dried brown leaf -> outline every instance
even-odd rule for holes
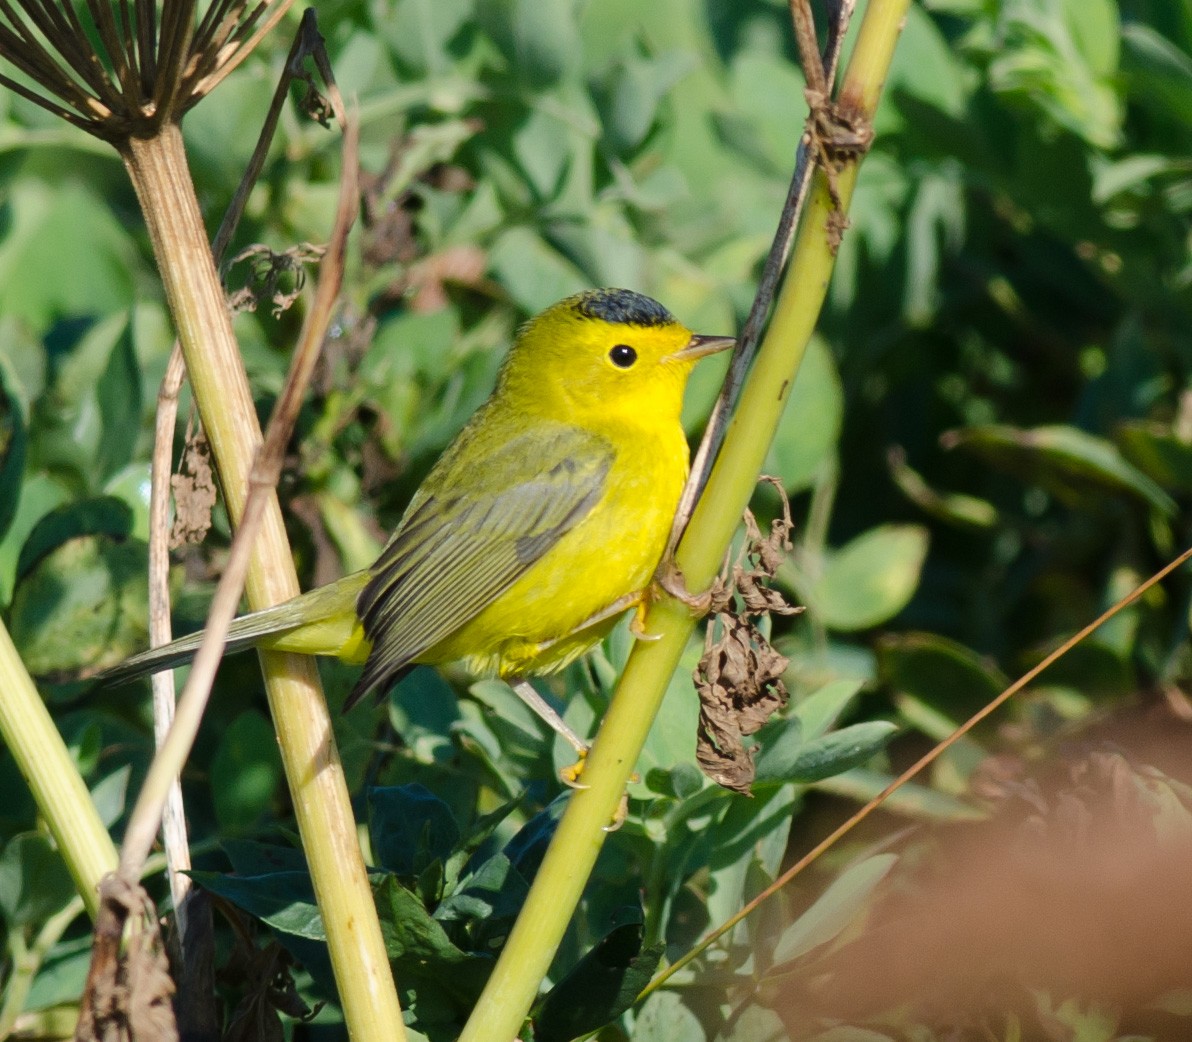
[[[714,583],[709,598],[714,616],[706,631],[705,650],[693,676],[701,704],[697,738],[697,760],[702,770],[716,783],[737,792],[748,793],[755,774],[753,749],[745,745],[742,739],[757,732],[773,714],[786,703],[788,695],[781,678],[789,661],[773,648],[752,620],[772,613],[793,614],[803,609],[788,604],[782,593],[768,585],[791,546],[792,523],[788,501],[780,483],[772,477],[761,478],[778,489],[783,505],[782,516],[772,521],[768,535],[762,533],[752,512],[745,511],[746,541],[738,560]]]
[[[172,551],[184,545],[201,543],[211,525],[211,514],[217,498],[217,492],[209,444],[203,431],[194,424],[193,420],[188,426],[186,441],[178,471],[170,480],[175,506],[175,515],[169,538],[169,546]]]
[[[174,991],[153,905],[142,888],[128,884],[113,874],[101,886],[101,907],[95,930],[92,958],[75,1034],[75,1042],[176,1042],[178,1035],[171,999]],[[125,938],[125,924],[131,925]]]

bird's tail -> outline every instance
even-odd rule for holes
[[[312,654],[325,654],[351,657],[356,653],[355,644],[359,627],[356,617],[355,600],[368,579],[367,573],[355,573],[269,608],[234,619],[229,629],[225,652],[229,654],[255,647],[263,646]],[[206,634],[202,630],[133,656],[96,676],[100,682],[116,684],[183,664],[193,658]]]

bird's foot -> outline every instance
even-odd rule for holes
[[[668,557],[659,567],[654,577],[654,584],[688,607],[692,614],[697,618],[705,616],[712,608],[716,594],[715,585],[697,594],[693,594],[688,588],[681,570],[672,557]]]

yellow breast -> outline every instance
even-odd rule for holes
[[[630,594],[641,600],[663,553],[688,469],[688,448],[679,424],[635,424],[603,433],[612,443],[617,454],[607,476],[605,493],[589,515],[574,527],[527,573],[473,619],[419,659],[432,664],[464,659],[469,670],[483,675],[518,676],[555,672],[590,648],[614,626],[616,616],[586,628],[584,624]]]

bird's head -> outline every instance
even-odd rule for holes
[[[656,420],[678,420],[686,381],[697,359],[730,348],[735,342],[729,337],[695,335],[654,299],[626,289],[602,289],[582,292],[554,304],[522,326],[499,380],[501,393],[516,396],[519,405],[564,420],[585,416],[647,415]]]

